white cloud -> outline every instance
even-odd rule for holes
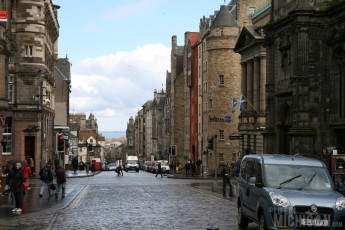
[[[142,47],[138,47],[134,50],[130,52],[119,51],[114,54],[110,54],[94,58],[85,59],[78,63],[74,63],[71,70],[72,74],[72,89],[70,111],[77,112],[94,113],[97,119],[99,126],[99,130],[104,131],[125,130],[129,116],[135,116],[137,112],[146,101],[152,99],[154,89],[160,89],[165,82],[166,76],[166,71],[170,69],[170,55],[171,49],[161,44],[149,44]]]

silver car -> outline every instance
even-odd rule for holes
[[[260,229],[300,229],[304,228],[313,229],[345,229],[345,200],[344,196],[335,190],[333,182],[325,165],[320,161],[315,159],[302,156],[282,155],[276,154],[268,155],[263,155],[248,155],[244,157],[241,163],[240,175],[238,179],[238,198],[237,202],[238,212],[238,223],[240,227],[247,227],[249,222],[256,222]]]
[[[115,171],[115,170],[118,166],[118,164],[116,163],[109,163],[107,166],[108,170],[111,171]]]

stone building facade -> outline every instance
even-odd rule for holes
[[[209,18],[203,18],[200,23],[200,31],[201,37],[199,45],[200,58],[199,59],[199,79],[202,83],[199,89],[202,95],[202,102],[200,108],[202,116],[199,135],[200,144],[201,148],[198,150],[204,154],[203,159],[207,161],[207,167],[211,170],[217,170],[220,161],[231,162],[236,160],[243,148],[238,140],[230,140],[229,136],[238,136],[239,132],[238,128],[240,112],[238,108],[232,108],[232,103],[235,99],[239,105],[241,94],[241,74],[240,55],[234,51],[242,27],[251,23],[250,14],[258,8],[263,1],[253,1],[232,1],[227,5],[220,6],[220,10]]]
[[[171,125],[171,145],[176,145],[176,149],[177,153],[175,159],[175,161],[182,165],[186,162],[189,157],[189,152],[185,151],[184,147],[185,129],[185,125],[184,121],[185,115],[185,89],[186,85],[183,70],[183,62],[184,46],[177,46],[177,37],[172,35],[171,61],[171,70],[170,77],[171,75],[170,97],[170,101],[171,109],[170,107]]]
[[[241,98],[239,98],[239,108],[241,112],[238,129],[239,129],[239,137],[232,137],[235,139],[239,138],[240,143],[240,148],[242,153],[253,153],[262,154],[264,150],[263,145],[263,137],[262,132],[265,128],[266,120],[266,50],[264,46],[264,35],[262,29],[268,22],[270,14],[271,5],[270,1],[261,7],[256,9],[252,15],[252,25],[244,26],[242,30],[239,38],[235,47],[235,52],[238,52],[241,56],[241,76]]]
[[[59,34],[59,26],[57,16],[57,12],[60,7],[55,5],[50,1],[38,0],[32,1],[3,1],[2,4],[6,4],[5,9],[8,9],[8,20],[5,25],[6,31],[8,62],[8,71],[6,75],[9,109],[10,113],[6,114],[5,123],[5,129],[2,134],[2,139],[6,139],[6,146],[2,152],[2,164],[5,160],[12,159],[23,159],[26,157],[30,157],[34,159],[36,171],[50,159],[52,159],[54,152],[54,143],[53,139],[55,106],[54,101],[54,65],[57,58],[57,42]]]
[[[265,39],[265,46],[267,50],[267,81],[266,85],[267,115],[264,143],[265,152],[270,153],[301,154],[319,154],[323,147],[336,147],[339,153],[345,153],[345,98],[345,82],[344,78],[345,48],[344,30],[345,26],[345,1],[326,1],[322,0],[316,1],[283,1],[273,0],[272,5],[271,22],[264,27]]]

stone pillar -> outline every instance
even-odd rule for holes
[[[246,80],[247,76],[247,66],[246,62],[242,62],[241,65],[242,70],[241,73],[242,74],[241,79],[241,94],[244,94],[242,95],[247,96],[247,78]]]
[[[260,105],[260,99],[261,101],[260,94],[260,60],[259,58],[255,58],[254,61],[253,78],[253,100],[252,104],[253,104],[255,110],[258,111],[259,111]]]
[[[266,113],[266,91],[265,87],[266,83],[266,57],[264,56],[263,55],[260,59],[260,112],[264,113],[265,111]]]
[[[247,99],[246,108],[248,111],[253,109],[252,108],[252,107],[249,105],[253,103],[253,61],[251,60],[247,62],[247,93],[246,97]]]

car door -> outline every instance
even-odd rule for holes
[[[262,184],[263,182],[262,177],[261,164],[257,161],[253,161],[250,165],[248,181],[247,200],[250,212],[249,213],[250,217],[253,219],[257,220],[258,216],[257,209],[259,200],[262,195],[262,186],[256,186],[256,183]]]

